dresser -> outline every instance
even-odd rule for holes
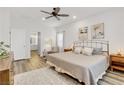
[[[12,66],[13,57],[11,53],[9,56],[9,57],[2,59],[0,59],[0,85],[6,85],[10,84],[10,73],[12,70],[13,64]]]
[[[113,72],[114,68],[115,70],[119,70],[124,71],[124,56],[120,55],[119,55],[114,54],[110,55],[110,67]]]

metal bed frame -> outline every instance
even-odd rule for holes
[[[86,47],[93,48],[102,48],[102,52],[107,52],[108,56],[109,54],[109,42],[108,41],[100,40],[84,40],[82,41],[75,41],[73,47],[73,48],[78,47],[82,47],[82,48]]]

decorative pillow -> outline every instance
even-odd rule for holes
[[[88,55],[88,56],[92,55],[93,49],[93,48],[84,47],[83,49],[83,53],[84,55]]]
[[[93,54],[96,55],[102,54],[102,48],[94,48],[93,50]]]
[[[75,47],[74,49],[74,53],[79,54],[81,54],[82,50],[82,47]]]

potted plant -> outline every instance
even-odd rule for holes
[[[8,57],[8,53],[9,45],[5,44],[2,40],[0,43],[0,59],[2,59]]]

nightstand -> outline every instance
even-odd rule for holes
[[[120,55],[113,54],[111,55],[110,56],[110,67],[113,72],[113,69],[124,71],[124,56]]]
[[[66,48],[65,47],[64,52],[68,52],[73,50],[70,48]]]

